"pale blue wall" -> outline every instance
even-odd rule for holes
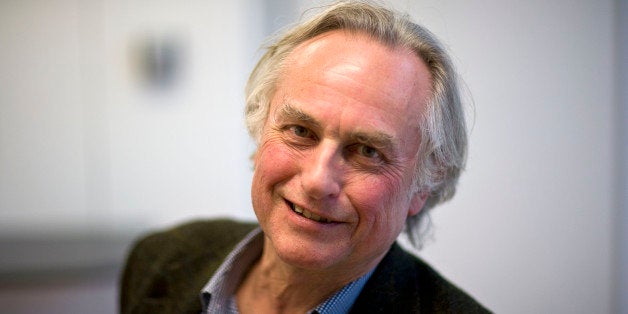
[[[617,53],[618,67],[617,65],[618,112],[617,119],[618,129],[621,135],[618,142],[619,150],[618,162],[621,176],[617,179],[618,203],[619,203],[616,227],[616,238],[617,256],[616,260],[617,278],[615,297],[615,303],[617,307],[617,313],[621,313],[628,314],[628,279],[628,87],[628,44],[628,1],[617,0],[617,25],[616,29],[617,35]]]

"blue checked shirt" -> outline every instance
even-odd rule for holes
[[[217,313],[238,314],[238,310],[234,295],[238,286],[249,269],[253,264],[261,255],[263,247],[263,235],[259,227],[247,235],[234,249],[227,257],[221,266],[220,266],[201,292],[201,298],[203,313],[213,314]],[[370,272],[350,283],[313,309],[307,312],[309,314],[338,314],[347,313],[355,301],[374,270]]]

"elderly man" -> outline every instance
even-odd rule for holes
[[[405,228],[416,245],[421,216],[433,206],[452,197],[465,158],[466,132],[455,73],[448,56],[432,34],[398,14],[379,6],[358,2],[342,2],[329,7],[323,12],[291,29],[268,48],[251,75],[246,90],[246,115],[249,132],[259,145],[254,158],[252,201],[259,225],[224,221],[196,222],[150,236],[139,242],[129,257],[122,281],[121,310],[125,313],[375,313],[487,312],[484,308],[417,258],[401,249],[394,241]]]

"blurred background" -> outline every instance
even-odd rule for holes
[[[298,20],[304,9],[322,5],[330,1],[250,0],[213,1],[119,0],[0,0],[0,309],[7,313],[117,313],[117,279],[129,245],[141,234],[189,220],[221,216],[253,221],[249,192],[253,143],[247,138],[242,117],[244,83],[260,54],[259,46],[268,35]],[[470,157],[455,200],[433,210],[433,237],[419,254],[443,274],[497,313],[628,313],[628,91],[628,0],[480,1],[395,0],[388,2],[437,34],[448,46],[475,104],[470,109]]]

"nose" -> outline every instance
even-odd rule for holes
[[[301,182],[302,187],[307,195],[312,198],[317,200],[336,196],[340,193],[341,187],[341,172],[340,157],[336,148],[331,145],[325,145],[322,143],[310,152],[310,156],[304,160],[304,164],[302,165]]]

